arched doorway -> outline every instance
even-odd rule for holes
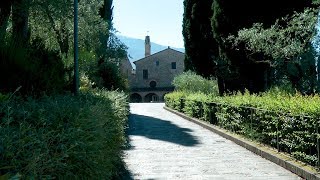
[[[134,93],[132,94],[131,94],[130,98],[130,102],[135,103],[137,103],[142,102],[142,98],[141,95],[137,94],[139,93]]]
[[[146,95],[144,99],[145,102],[158,102],[159,100],[159,96],[154,93],[150,93]]]

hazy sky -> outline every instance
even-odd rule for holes
[[[119,32],[119,34],[126,36],[140,39],[144,39],[148,32],[152,42],[167,46],[182,48],[184,47],[182,32],[183,6],[183,0],[113,0],[114,8],[114,19],[113,17],[114,26]]]

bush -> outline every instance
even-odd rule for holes
[[[174,92],[167,94],[164,96],[166,106],[179,111],[183,112],[183,110],[181,104],[181,99],[183,99],[187,94],[185,92],[179,91],[174,91]]]
[[[310,96],[303,96],[300,94],[292,94],[277,88],[273,88],[268,92],[257,94],[251,94],[247,91],[244,93],[239,93],[227,96],[220,97],[216,96],[210,96],[200,93],[174,92],[166,95],[166,105],[172,108],[179,107],[175,109],[185,113],[190,116],[198,118],[206,121],[210,120],[219,126],[271,146],[277,148],[281,151],[287,152],[297,159],[312,165],[317,165],[319,162],[317,158],[317,142],[320,136],[319,134],[320,98],[318,95]],[[209,119],[210,112],[213,112],[213,119]],[[180,100],[180,94],[183,94],[184,101]],[[210,101],[212,106],[207,106]]]
[[[57,93],[62,91],[66,85],[64,78],[64,65],[60,56],[58,52],[46,49],[43,41],[39,38],[34,40],[28,45],[22,45],[16,42],[9,40],[5,43],[0,45],[0,92],[12,92],[21,86],[19,93],[26,95],[36,95]]]
[[[97,69],[91,76],[91,78],[96,85],[101,88],[105,88],[109,90],[120,90],[127,91],[128,89],[128,83],[122,75],[120,71],[119,67],[116,62],[113,62],[105,60],[100,63]]]
[[[207,114],[205,111],[205,107],[207,107],[207,103],[209,102],[209,96],[205,94],[201,93],[197,93],[193,94],[190,94],[185,97],[184,104],[183,112],[192,117],[199,118],[199,119],[208,120]]]
[[[176,90],[180,91],[193,92],[195,93],[200,92],[207,94],[214,94],[218,95],[218,86],[216,80],[210,79],[212,80],[208,80],[195,73],[191,71],[187,71],[176,77],[174,79],[172,84],[175,86]]]
[[[16,99],[12,99],[4,103],[0,103],[0,180],[2,175],[7,175],[8,177],[19,176],[24,179],[111,179],[119,176],[119,169],[123,164],[121,157],[121,149],[125,142],[124,130],[126,126],[129,110],[127,98],[123,93],[113,92],[107,92],[100,90],[87,92],[76,97],[71,95],[48,97],[44,97],[38,100],[29,98],[27,102]]]

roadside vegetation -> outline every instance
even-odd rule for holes
[[[121,176],[119,170],[123,168],[122,155],[121,151],[125,143],[125,128],[127,127],[128,105],[127,97],[124,93],[114,92],[108,92],[104,90],[93,90],[89,92],[82,93],[77,97],[70,95],[45,96],[37,99],[29,98],[25,100],[15,96],[2,98],[0,105],[0,135],[1,139],[0,144],[0,170],[1,178],[8,178],[16,177],[23,179],[73,179],[86,177],[92,179],[110,179]]]
[[[289,153],[298,160],[302,161],[310,165],[319,166],[318,147],[319,149],[319,132],[320,100],[320,96],[317,94],[307,96],[295,91],[291,88],[286,87],[274,87],[265,92],[255,94],[248,91],[218,96],[218,89],[216,85],[211,92],[206,91],[207,84],[216,84],[216,80],[206,80],[205,84],[202,80],[197,83],[197,91],[192,90],[191,84],[187,88],[183,82],[182,87],[176,91],[165,96],[165,100],[166,106],[187,114],[188,116],[198,118],[244,136],[278,149],[280,151]],[[179,81],[174,80],[175,83],[188,81],[188,79],[193,79],[199,75],[190,73],[186,73],[177,78]],[[179,83],[175,86],[180,87]],[[184,77],[184,81],[180,80]],[[202,88],[198,86],[204,85]]]
[[[121,179],[125,168],[122,158],[122,149],[126,142],[125,133],[129,111],[127,91],[127,83],[120,73],[119,63],[126,55],[126,48],[114,35],[115,30],[112,26],[112,0],[97,1],[85,0],[79,2],[79,45],[80,95],[74,96],[73,47],[73,0],[55,0],[51,1],[25,0],[9,0],[2,3],[0,10],[0,179]]]
[[[277,1],[273,0],[256,2],[247,0],[239,2],[219,0],[199,1],[184,0],[183,34],[185,45],[185,64],[186,70],[194,71],[195,75],[189,72],[175,79],[173,83],[176,87],[176,91],[165,96],[165,102],[167,106],[189,115],[211,123],[271,146],[279,150],[290,154],[297,159],[319,168],[319,117],[320,113],[319,48],[320,37],[319,25],[319,0],[304,0],[293,2],[288,0],[282,1],[282,6],[277,6]],[[217,84],[209,88],[208,84]]]

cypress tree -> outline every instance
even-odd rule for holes
[[[191,17],[192,4],[194,3],[194,0],[184,0],[184,8],[182,33],[184,38],[185,52],[185,69],[188,70],[194,70],[190,55],[192,51],[192,43],[190,35]]]
[[[110,27],[109,28],[110,30],[112,26],[113,14],[113,0],[104,0],[103,6],[101,8],[99,12],[101,17],[108,23]]]
[[[105,39],[104,43],[106,43],[107,45],[111,38],[110,36],[111,36],[110,34],[113,30],[113,22],[112,24],[113,18],[113,8],[114,8],[113,4],[113,0],[104,0],[103,6],[100,9],[99,13],[100,15],[104,20],[107,24],[108,26],[108,30],[107,28],[108,34],[107,32],[105,36],[104,40]]]
[[[214,58],[217,53],[217,44],[213,39],[211,23],[210,18],[212,16],[213,12],[211,8],[212,0],[204,0],[200,1],[194,0],[185,0],[184,3],[183,29],[183,34],[185,46],[185,60],[186,70],[192,70],[205,77],[209,77],[215,75],[215,67],[216,69]]]

